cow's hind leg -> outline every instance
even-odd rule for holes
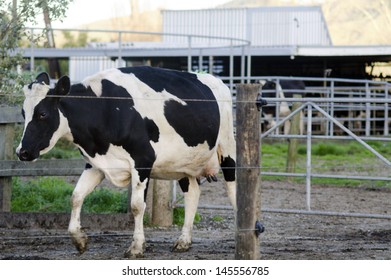
[[[87,244],[87,236],[81,229],[80,214],[83,203],[86,196],[93,191],[96,186],[103,180],[104,174],[100,171],[87,165],[81,176],[78,181],[72,195],[71,202],[72,206],[71,217],[69,225],[68,230],[72,238],[72,240],[77,249],[81,254],[85,252]]]
[[[173,247],[173,251],[182,252],[188,251],[190,249],[192,242],[192,231],[194,219],[197,210],[200,193],[200,189],[196,179],[197,178],[192,177],[181,179],[179,183],[181,187],[184,192],[185,206],[185,217],[181,235],[175,243]]]

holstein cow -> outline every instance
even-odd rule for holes
[[[262,86],[261,91],[261,98],[291,98],[295,93],[302,95],[302,91],[305,90],[305,85],[303,81],[295,80],[279,80],[279,82],[273,81],[261,81]],[[276,124],[275,119],[277,113],[275,104],[270,104],[272,105],[262,107],[262,115],[264,119],[266,129],[270,129],[272,127]],[[279,112],[279,120],[287,116],[291,113],[291,106],[285,101],[281,101],[278,108]],[[290,130],[290,121],[284,122],[284,134],[289,134]],[[303,126],[303,117],[301,112],[300,115],[300,134],[302,134],[304,129]],[[296,93],[294,90],[298,90]]]
[[[143,218],[145,207],[145,195],[150,178],[179,180],[185,199],[185,220],[181,235],[174,245],[174,250],[185,251],[191,247],[193,221],[197,209],[200,191],[197,179],[202,176],[213,177],[222,168],[230,200],[236,212],[236,194],[235,171],[236,148],[233,130],[232,101],[229,89],[218,79],[208,74],[198,74],[148,67],[133,67],[107,70],[86,78],[82,83],[71,85],[68,76],[61,77],[54,88],[49,88],[49,77],[45,72],[37,76],[36,81],[24,87],[25,99],[23,106],[25,121],[23,136],[16,152],[21,161],[34,161],[41,155],[51,150],[59,139],[63,137],[74,143],[80,150],[87,164],[72,194],[72,208],[69,231],[76,248],[81,254],[86,250],[87,236],[81,229],[80,212],[84,199],[105,177],[118,187],[132,186],[131,205],[135,226],[133,240],[125,256],[138,257],[143,255],[145,240],[143,228]]]

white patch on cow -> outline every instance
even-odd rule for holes
[[[126,150],[119,146],[114,145],[110,144],[108,151],[103,155],[96,154],[94,157],[90,157],[80,145],[79,148],[82,152],[87,161],[95,168],[99,169],[104,173],[106,178],[115,185],[119,187],[126,187],[131,181],[131,170],[135,167],[134,161]]]
[[[209,145],[205,142],[194,147],[188,147],[181,137],[165,137],[157,143],[151,143],[156,152],[156,160],[154,163],[151,175],[152,178],[161,179],[180,179],[189,176],[195,177],[204,176],[207,170],[212,170],[214,166],[211,165],[208,167],[207,163],[213,162],[212,157],[216,155],[216,149],[209,150]]]
[[[282,101],[280,104],[279,111],[281,117],[285,117],[289,115],[291,112],[291,111],[287,102],[286,101]],[[276,88],[279,98],[285,98],[285,96],[281,86],[278,82],[276,85]]]
[[[267,80],[259,80],[259,82],[262,88],[267,82]]]
[[[33,83],[31,89],[28,88],[28,86],[24,86],[23,90],[25,95],[25,99],[23,104],[23,108],[25,115],[25,129],[27,125],[31,120],[32,120],[35,107],[45,98],[50,88],[48,85],[44,84]]]
[[[274,116],[271,114],[264,114],[263,117],[264,119],[267,123],[266,129],[269,129],[275,126],[276,124],[275,119],[274,121]]]
[[[109,71],[113,71],[113,69],[108,69],[110,70],[107,70],[99,72],[98,73],[91,76],[85,78],[81,83],[87,88],[87,87],[91,87],[92,90],[99,98],[102,94],[102,82],[101,84],[102,79],[105,79],[107,74],[111,72]]]

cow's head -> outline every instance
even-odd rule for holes
[[[25,100],[23,106],[22,113],[25,120],[24,130],[22,138],[16,152],[20,160],[25,161],[31,161],[36,160],[40,155],[49,151],[66,132],[66,120],[59,110],[59,103],[60,97],[69,93],[70,87],[70,82],[69,78],[65,76],[60,78],[54,89],[49,88],[50,81],[47,73],[42,73],[37,76],[35,81],[24,87]]]
[[[260,81],[260,82],[262,86],[262,90],[267,91],[268,91],[272,92],[276,90],[276,85],[278,84],[274,81],[270,80],[262,80],[264,81]]]

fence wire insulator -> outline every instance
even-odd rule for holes
[[[265,231],[265,227],[264,226],[261,222],[257,220],[255,224],[255,233],[258,238],[259,236],[259,235]]]
[[[256,104],[258,111],[260,111],[262,107],[268,105],[268,104],[267,100],[264,99],[260,96],[262,95],[258,95],[256,102]]]

